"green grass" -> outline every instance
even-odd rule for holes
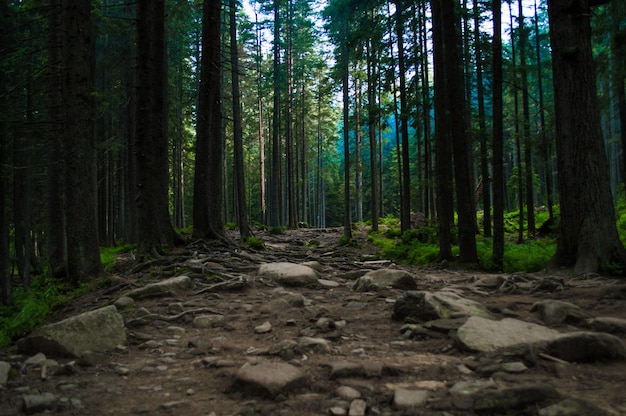
[[[136,245],[125,244],[127,245],[123,245],[111,247],[105,247],[100,249],[100,257],[102,265],[104,271],[109,271],[115,266],[116,262],[116,258],[118,254],[127,252],[131,252],[136,250]]]

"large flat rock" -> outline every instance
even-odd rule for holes
[[[406,292],[395,302],[393,319],[402,320],[425,322],[438,319],[446,319],[476,316],[492,319],[497,318],[483,305],[470,299],[465,298],[454,292],[450,291],[440,291],[432,292],[411,290]]]
[[[474,316],[468,319],[466,323],[459,328],[457,332],[457,337],[458,341],[465,349],[482,352],[490,352],[500,348],[510,347],[522,344],[531,344],[546,341],[550,341],[555,339],[562,335],[558,331],[539,325],[510,318],[507,318],[497,321]]]
[[[115,306],[111,305],[88,312],[51,324],[35,329],[30,335],[18,341],[18,351],[23,354],[29,354],[43,353],[49,356],[66,357],[80,357],[85,351],[104,352],[114,349],[117,345],[126,343],[126,333],[122,316],[118,313]]]
[[[301,370],[287,363],[265,363],[256,365],[245,365],[238,370],[235,376],[233,385],[233,389],[268,397],[274,397],[281,393],[298,386],[304,381],[305,375]]]
[[[260,265],[258,271],[258,276],[270,278],[282,286],[291,287],[319,287],[319,275],[314,269],[308,266],[294,263],[284,262],[278,262],[274,263],[268,263]]]

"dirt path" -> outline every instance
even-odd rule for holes
[[[57,359],[58,365],[21,365],[21,374],[0,389],[0,415],[24,414],[26,399],[53,397],[53,403],[31,408],[30,413],[46,412],[71,415],[140,415],[173,414],[196,415],[319,415],[337,414],[400,415],[479,415],[472,395],[454,395],[451,391],[461,380],[494,392],[497,388],[547,384],[559,393],[515,410],[486,410],[486,414],[538,414],[539,410],[567,398],[585,399],[600,414],[615,415],[626,414],[626,366],[625,362],[596,363],[560,363],[540,357],[525,362],[525,369],[503,371],[501,363],[523,361],[519,357],[505,354],[479,354],[460,350],[448,331],[429,330],[408,339],[402,323],[391,320],[395,302],[404,291],[391,288],[373,292],[353,292],[353,281],[366,269],[389,267],[389,262],[377,261],[375,248],[367,243],[364,232],[356,232],[362,248],[338,247],[339,230],[300,230],[278,235],[260,235],[268,248],[261,252],[235,250],[195,241],[166,261],[129,269],[132,264],[120,262],[113,286],[88,295],[61,312],[60,319],[115,302],[126,290],[172,275],[187,274],[196,286],[181,296],[139,300],[131,311],[123,313],[127,326],[128,344],[110,353],[91,356],[84,360]],[[626,294],[625,283],[596,276],[564,282],[562,286],[538,288],[532,293],[525,289],[523,276],[491,276],[502,281],[519,282],[515,287],[499,291],[488,287],[478,288],[472,283],[489,276],[473,272],[411,268],[392,266],[408,270],[415,277],[419,290],[434,291],[447,288],[485,305],[490,311],[541,324],[531,305],[545,297],[574,303],[593,316],[626,317],[624,296],[607,296],[607,292]],[[288,363],[305,374],[304,381],[269,398],[233,383],[240,367],[260,363]],[[254,276],[258,265],[265,262],[316,262],[320,277],[326,281],[322,288],[282,288],[272,281]],[[419,405],[403,404],[401,392],[426,392]],[[27,357],[15,357],[7,350],[9,362],[22,362]],[[574,329],[566,324],[552,326],[564,332]],[[208,316],[202,325],[195,319],[199,314]],[[221,276],[221,286],[206,276]],[[158,319],[179,314],[179,320]],[[196,309],[203,313],[180,313]],[[314,340],[302,345],[301,339]]]

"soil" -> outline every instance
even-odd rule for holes
[[[506,359],[506,354],[479,354],[461,350],[449,333],[432,331],[420,339],[408,339],[402,329],[405,323],[392,320],[394,303],[403,290],[387,289],[376,292],[356,292],[351,289],[356,271],[369,268],[396,267],[413,273],[420,290],[454,289],[463,296],[485,304],[492,312],[509,314],[521,320],[542,323],[531,305],[542,299],[558,299],[576,304],[593,316],[626,317],[625,297],[610,294],[626,294],[626,281],[599,276],[488,275],[476,271],[410,267],[379,260],[378,250],[367,241],[366,230],[354,230],[358,247],[339,246],[340,229],[300,229],[275,235],[258,231],[267,248],[259,251],[203,241],[192,241],[165,258],[137,266],[129,255],[121,256],[107,286],[85,295],[57,313],[57,320],[112,303],[128,290],[165,277],[186,274],[194,280],[196,286],[182,296],[140,300],[123,316],[130,323],[143,309],[160,316],[173,316],[182,304],[195,300],[224,318],[207,328],[194,328],[192,312],[173,322],[156,319],[145,325],[128,327],[128,343],[84,366],[72,359],[57,359],[67,373],[26,367],[0,391],[0,415],[23,414],[23,395],[49,392],[60,398],[50,413],[78,415],[147,415],[170,414],[199,415],[325,415],[348,408],[352,399],[339,397],[338,386],[349,386],[358,391],[367,405],[367,415],[474,415],[471,405],[450,405],[449,388],[457,381],[482,378],[499,383],[518,381],[552,384],[562,396],[588,400],[609,415],[626,414],[626,362],[558,363],[549,356],[539,356],[524,373],[479,375],[468,369],[470,362],[485,360],[497,363]],[[266,361],[288,362],[306,373],[306,384],[276,397],[264,397],[240,391],[232,386],[233,376],[242,365]],[[312,288],[284,288],[254,275],[259,263],[283,261],[298,263],[318,261],[321,278],[338,283],[338,287]],[[295,339],[304,335],[330,340],[331,351],[309,351],[281,356],[259,353],[283,340]],[[384,363],[385,368],[396,369],[371,377],[330,378],[329,365],[338,361],[367,364]],[[395,388],[425,388],[430,394],[426,404],[417,410],[398,410],[392,405]],[[506,289],[478,289],[473,283],[488,276],[499,277],[511,283],[537,279],[554,284],[529,288],[522,284]],[[299,310],[276,307],[276,301],[292,294],[302,294],[307,301]],[[501,413],[535,415],[541,409],[560,400],[552,398],[524,409]],[[259,334],[254,329],[267,321],[272,325],[271,331]],[[564,332],[576,329],[564,323],[553,327]],[[196,339],[210,340],[207,346],[193,344]],[[15,354],[12,349],[0,355]]]

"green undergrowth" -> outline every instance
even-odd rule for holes
[[[556,249],[556,227],[548,223],[543,230],[542,236],[524,240],[521,244],[516,243],[518,230],[519,212],[512,212],[505,215],[505,254],[503,264],[503,270],[497,270],[492,259],[492,239],[476,235],[476,242],[479,261],[478,268],[487,271],[502,271],[506,273],[523,272],[533,273],[544,269],[548,264]],[[439,251],[438,238],[438,230],[436,224],[426,224],[416,229],[401,232],[399,220],[392,217],[385,217],[380,220],[379,231],[369,233],[368,240],[381,249],[381,255],[407,264],[425,266],[431,265],[438,260]],[[547,212],[540,211],[536,212],[536,223],[540,226],[546,223],[549,217]],[[452,254],[456,257],[459,253],[458,245],[453,243]],[[451,239],[456,242],[458,236],[453,234]],[[624,229],[626,235],[626,215],[624,221]],[[482,221],[482,217],[478,217],[479,225]]]
[[[69,303],[78,297],[90,291],[96,282],[84,283],[76,287],[71,287],[63,282],[40,275],[31,281],[31,290],[27,293],[20,287],[14,290],[12,294],[12,304],[8,306],[0,306],[0,348],[4,348],[10,345],[16,339],[26,334],[43,323],[61,306]]]
[[[61,279],[55,279],[43,274],[32,279],[29,293],[25,292],[21,285],[15,282],[15,288],[12,293],[12,301],[11,305],[0,306],[0,348],[5,348],[18,338],[23,336],[46,321],[58,308],[71,302],[80,296],[106,283],[106,278],[98,279],[75,286]],[[120,246],[101,248],[101,262],[104,270],[109,271],[115,266],[117,255],[121,253],[131,252],[137,247],[133,245],[120,245]]]

